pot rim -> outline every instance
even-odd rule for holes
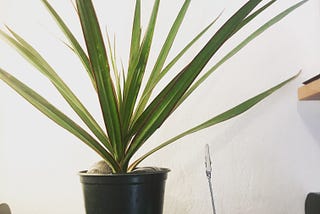
[[[151,175],[160,174],[165,174],[171,171],[169,168],[155,167],[151,167],[158,169],[155,171],[139,171],[127,173],[108,174],[89,174],[85,173],[89,170],[83,170],[78,172],[78,175],[82,177],[122,177],[139,176]],[[140,167],[143,168],[148,168],[146,167]]]

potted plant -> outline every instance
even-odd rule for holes
[[[167,60],[169,52],[183,20],[191,0],[185,0],[168,34],[156,61],[146,80],[146,85],[142,89],[142,81],[147,74],[146,70],[159,8],[160,0],[155,0],[148,25],[143,36],[141,30],[141,0],[136,0],[133,22],[128,68],[118,68],[115,54],[108,36],[106,38],[107,46],[102,35],[92,0],[76,0],[76,7],[79,17],[86,45],[86,51],[80,44],[59,15],[47,0],[42,1],[55,20],[69,41],[68,45],[81,61],[91,80],[94,88],[98,96],[105,127],[100,127],[93,117],[72,91],[63,81],[45,59],[26,41],[9,27],[7,32],[0,30],[0,35],[44,75],[47,77],[88,128],[90,133],[75,122],[36,92],[4,70],[0,68],[0,78],[39,110],[60,126],[72,133],[91,148],[103,159],[98,168],[94,168],[89,172],[83,170],[80,174],[85,196],[86,210],[88,214],[111,213],[126,213],[153,214],[162,213],[162,205],[165,181],[169,170],[161,168],[139,168],[138,165],[147,157],[166,146],[188,135],[232,118],[246,111],[297,76],[296,75],[226,111],[164,142],[145,154],[132,161],[133,155],[147,142],[149,138],[164,122],[192,93],[215,70],[268,28],[282,19],[291,12],[306,2],[305,0],[295,4],[268,21],[240,43],[212,67],[204,72],[205,66],[220,48],[242,28],[273,4],[277,0],[272,0],[258,8],[262,0],[250,0],[245,4],[225,22],[193,59],[153,98],[154,88],[188,50],[215,22],[219,16],[205,28],[170,61]]]

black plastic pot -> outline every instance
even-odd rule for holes
[[[86,174],[86,171],[80,172],[80,180],[83,186],[84,197],[86,212],[86,214],[163,214],[163,205],[166,177],[167,179],[167,174],[170,170],[163,168],[155,172],[142,172],[131,174],[94,175]]]

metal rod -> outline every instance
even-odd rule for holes
[[[216,214],[216,211],[214,201],[213,187],[211,179],[212,177],[212,167],[210,153],[209,149],[209,145],[207,144],[206,143],[205,150],[205,163],[206,171],[206,175],[208,179],[209,186],[211,197],[212,206],[213,214]]]
[[[212,206],[213,212],[213,214],[216,214],[215,206],[214,201],[213,191],[211,179],[208,178],[209,185],[211,197]]]

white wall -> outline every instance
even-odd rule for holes
[[[204,144],[210,144],[213,157],[215,197],[218,214],[303,214],[305,195],[311,191],[320,191],[320,173],[319,168],[320,158],[319,101],[298,102],[296,92],[298,87],[302,81],[319,73],[320,65],[320,0],[310,0],[309,2],[254,41],[221,68],[204,84],[151,140],[150,145],[154,145],[274,85],[294,74],[302,68],[303,73],[291,83],[242,116],[184,139],[149,158],[143,164],[168,167],[172,170],[167,183],[165,209],[165,214],[183,214],[210,213],[211,207],[207,182],[204,172]],[[3,83],[0,84],[0,202],[10,203],[14,214],[31,214],[84,213],[81,188],[76,172],[90,166],[98,157],[74,137],[54,124],[17,95]],[[84,71],[82,71],[77,60],[59,40],[63,37],[39,0],[0,0],[0,21],[12,27],[40,50],[96,116],[100,116],[96,98]],[[116,34],[119,55],[126,61],[133,4],[132,1],[94,0],[103,26],[108,25],[109,34]],[[226,9],[221,20],[225,20],[234,10],[246,1],[222,1],[198,0],[192,2],[184,27],[173,50],[176,52],[223,9]],[[0,66],[31,85],[47,98],[69,114],[70,110],[47,81],[5,44],[0,42]],[[162,0],[161,16],[156,33],[157,38],[163,38],[171,20],[183,1]],[[217,56],[220,56],[246,35],[269,18],[297,1],[285,0],[278,2],[253,24],[249,26]],[[52,1],[52,3],[81,38],[76,16],[69,1]],[[142,1],[145,8],[151,8],[151,1]],[[155,49],[160,46],[156,42]]]

